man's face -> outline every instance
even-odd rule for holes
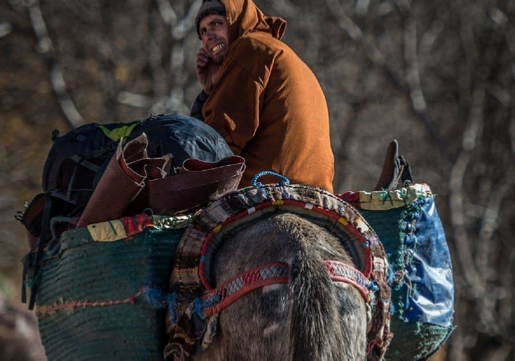
[[[201,40],[202,46],[209,56],[216,64],[220,65],[222,62],[227,52],[228,46],[228,24],[225,17],[217,14],[213,14],[205,17],[199,22],[199,33]]]

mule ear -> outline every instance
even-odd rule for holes
[[[398,150],[399,146],[397,140],[393,139],[388,146],[380,177],[373,191],[385,190],[390,191],[396,189],[399,182],[401,179],[403,186],[414,183],[410,166],[403,156],[398,154]]]

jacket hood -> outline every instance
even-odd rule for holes
[[[281,39],[284,34],[286,27],[286,22],[283,18],[265,16],[261,10],[256,6],[252,0],[219,0],[225,5],[227,19],[229,26],[229,44],[231,44],[240,37],[251,31],[260,31],[270,33],[274,38]]]

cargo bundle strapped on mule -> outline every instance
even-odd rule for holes
[[[272,263],[223,284],[215,284],[214,270],[223,241],[274,215],[292,213],[320,227],[320,231],[332,234],[342,243],[355,264],[357,272],[330,261],[324,265],[331,279],[346,278],[367,302],[366,348],[368,360],[425,360],[435,353],[452,332],[454,292],[451,261],[442,226],[434,204],[434,196],[427,184],[413,184],[409,165],[397,152],[397,141],[390,145],[381,179],[373,192],[350,192],[334,195],[315,187],[283,184],[260,185],[235,190],[245,166],[242,158],[233,156],[225,143],[211,129],[191,118],[179,116],[161,116],[137,123],[128,137],[121,125],[93,125],[104,134],[124,133],[127,141],[105,140],[110,155],[85,159],[103,169],[101,178],[57,171],[60,177],[91,182],[78,191],[67,183],[45,189],[45,194],[32,202],[21,219],[35,237],[43,240],[25,258],[24,282],[32,290],[31,306],[35,305],[43,343],[49,359],[155,360],[196,357],[202,352],[210,359],[210,353],[223,336],[216,328],[224,312],[231,312],[236,296],[252,294],[246,286],[248,281],[252,291],[264,285],[275,287],[271,282],[290,285],[292,272],[298,272],[296,266]],[[184,147],[193,142],[193,150],[168,174],[170,141]],[[194,134],[208,134],[201,140],[195,138],[184,141],[182,131],[171,130],[173,123],[198,127]],[[162,121],[158,133],[167,140],[160,141],[137,127],[152,127],[152,121]],[[248,258],[255,260],[257,251],[269,253],[261,238],[251,238],[255,247]],[[256,307],[252,309],[278,310],[292,305],[282,299],[277,307]],[[188,204],[178,205],[171,197],[182,197],[182,193],[189,193]],[[167,184],[170,179],[190,179],[185,187]],[[203,161],[187,159],[196,150],[205,152]],[[57,151],[54,145],[45,168],[46,175]],[[82,131],[79,127],[68,139],[81,138]],[[83,161],[61,162],[78,167]],[[275,326],[279,320],[267,310]],[[236,318],[244,328],[252,324]],[[281,337],[289,337],[289,332],[279,330]],[[75,158],[70,152],[61,159]],[[286,342],[278,336],[272,342]],[[259,315],[246,315],[254,321]],[[231,257],[231,264],[240,257]],[[86,202],[80,200],[85,193]]]
[[[176,246],[198,208],[237,188],[245,167],[243,158],[234,155],[224,140],[212,128],[193,118],[179,115],[160,115],[128,123],[88,124],[75,129],[59,138],[54,130],[52,146],[43,170],[43,192],[35,197],[24,212],[20,212],[17,217],[30,233],[31,250],[24,259],[23,302],[27,301],[25,293],[26,285],[30,290],[29,309],[35,307],[42,339],[48,359],[56,360],[96,358],[101,359],[162,359],[165,338],[164,321],[166,309],[166,292]]]

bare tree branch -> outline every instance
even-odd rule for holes
[[[191,3],[188,11],[186,16],[182,19],[174,26],[174,24],[170,24],[172,37],[176,40],[184,39],[189,32],[194,28],[195,24],[195,20],[196,14],[203,0],[196,0]]]
[[[475,150],[483,119],[485,88],[485,84],[479,84],[474,91],[474,100],[470,109],[469,120],[463,136],[462,143],[463,149],[452,169],[449,186],[450,192],[451,222],[453,226],[454,239],[458,250],[458,259],[460,260],[462,271],[474,297],[478,298],[483,295],[486,285],[478,270],[473,258],[467,235],[464,205],[464,185],[465,173],[472,157],[473,151]]]
[[[476,253],[476,262],[479,273],[484,275],[485,281],[494,281],[501,277],[497,272],[497,266],[490,264],[491,256],[494,251],[492,248],[492,236],[501,223],[499,218],[500,214],[500,208],[506,196],[513,186],[515,171],[511,164],[504,176],[489,194],[488,201],[479,233],[478,243]],[[502,309],[498,306],[503,297],[497,292],[498,287],[494,285],[489,285],[489,291],[481,298],[480,307],[480,319],[485,330],[495,334],[504,333],[506,328],[506,320],[499,315]]]
[[[515,157],[515,102],[513,102],[511,108],[511,118],[509,128],[510,144],[513,157]],[[515,90],[515,86],[513,86],[512,89]]]
[[[155,101],[155,99],[150,97],[138,94],[122,91],[118,93],[117,99],[120,103],[134,107],[145,108],[150,108]]]
[[[463,191],[463,183],[466,171],[472,155],[471,151],[463,151],[458,157],[452,169],[449,183],[450,195],[449,199],[450,211],[450,218],[452,226],[452,231],[453,235],[452,239],[455,245],[455,249],[460,250],[456,253],[461,267],[461,272],[472,291],[473,296],[477,298],[483,293],[486,286],[479,275],[474,263],[472,255],[472,251],[469,246],[469,241],[466,229],[466,219],[464,207],[464,199],[465,195]]]
[[[11,24],[7,22],[0,22],[0,38],[6,36],[12,32],[13,28]]]
[[[299,7],[298,7],[290,1],[288,0],[268,0],[272,5],[275,10],[277,11],[279,15],[284,16],[289,18],[293,18],[299,16],[300,11]]]
[[[416,20],[411,17],[407,17],[404,21],[404,55],[407,68],[406,76],[413,108],[417,112],[425,112],[427,109],[427,105],[422,90],[420,82],[420,76],[417,55],[417,39]]]
[[[378,48],[374,45],[372,41],[366,41],[364,34],[357,24],[354,23],[351,18],[346,15],[340,3],[336,0],[326,0],[329,7],[338,24],[356,44],[360,45],[374,65],[386,72],[389,77],[398,88],[408,94],[412,100],[412,108],[435,141],[440,152],[448,163],[452,165],[452,159],[449,154],[445,143],[435,127],[435,123],[426,110],[425,101],[420,101],[423,97],[420,86],[416,87],[411,91],[406,87],[401,79],[391,68],[388,64],[385,58]],[[397,0],[397,5],[404,11],[408,11],[410,7],[408,0]],[[420,84],[419,79],[417,82],[417,73],[412,69],[410,81]],[[416,57],[416,43],[415,50],[410,52]]]
[[[149,7],[149,16],[150,20],[149,25],[149,38],[147,48],[146,46],[148,64],[151,71],[152,79],[152,91],[155,96],[164,96],[166,93],[168,88],[166,71],[162,65],[163,61],[162,52],[161,48],[165,42],[166,30],[163,30],[159,23],[158,18],[153,8],[154,7]],[[169,23],[176,22],[177,19],[173,10],[167,1],[158,0],[158,4],[162,2],[166,4],[160,6],[164,6],[167,4],[170,9],[166,11],[162,10],[161,12],[165,11],[168,16]],[[162,18],[167,15],[160,14]],[[163,19],[166,23],[167,20]]]
[[[395,2],[400,11],[405,13],[409,11],[411,6],[411,4],[409,0],[395,0]]]
[[[425,67],[430,57],[431,50],[434,44],[442,32],[445,26],[444,19],[438,19],[433,22],[430,29],[424,33],[420,41],[420,44],[418,52],[419,68],[419,73],[422,74],[424,73]]]
[[[370,3],[370,0],[357,0],[356,3],[355,12],[357,16],[363,17],[367,15]]]
[[[175,12],[170,4],[168,0],[156,0],[156,2],[158,6],[159,12],[164,22],[169,26],[173,28],[177,22],[178,20],[177,16]]]
[[[508,194],[512,189],[514,185],[515,174],[515,170],[512,165],[508,165],[505,173],[500,181],[496,185],[492,187],[492,190],[488,197],[488,201],[481,224],[481,227],[479,231],[479,238],[478,247],[476,253],[476,263],[480,272],[487,274],[487,271],[489,256],[492,250],[491,243],[493,234],[496,231],[500,224],[500,212],[502,204]]]
[[[30,0],[25,3],[27,7],[33,30],[39,41],[39,50],[45,57],[50,68],[50,78],[53,89],[57,96],[63,112],[66,118],[72,127],[76,127],[83,124],[84,120],[76,108],[74,103],[68,93],[66,88],[66,84],[64,78],[61,68],[54,53],[52,41],[48,34],[47,27],[42,14],[39,2],[39,0]]]

